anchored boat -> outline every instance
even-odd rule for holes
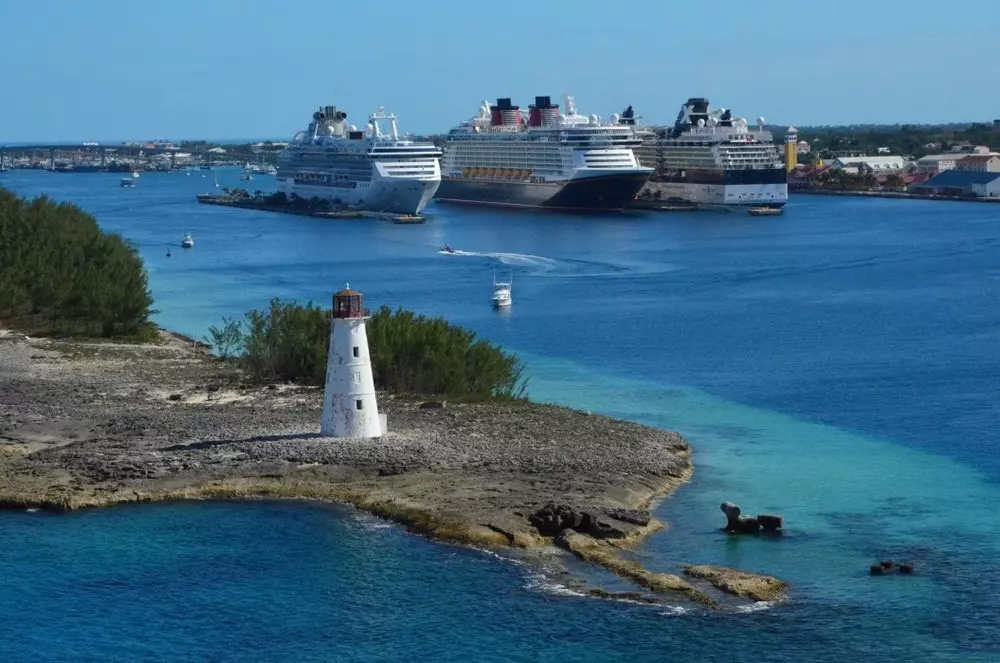
[[[493,290],[491,301],[494,308],[502,308],[511,306],[512,302],[512,273],[509,281],[505,282],[498,282],[496,279],[496,274],[494,269]]]

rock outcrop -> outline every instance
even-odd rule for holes
[[[783,517],[776,515],[759,514],[755,517],[743,516],[740,507],[730,502],[723,502],[720,507],[728,520],[724,530],[731,533],[743,533],[758,534],[762,532],[769,534],[778,534],[783,526]]]
[[[733,595],[757,601],[775,601],[782,600],[786,595],[789,585],[775,577],[750,573],[733,569],[708,565],[687,566],[683,570],[686,575],[706,580],[712,584],[715,588]]]
[[[717,602],[680,577],[673,574],[652,572],[645,569],[636,561],[623,558],[620,551],[606,542],[596,540],[588,536],[566,529],[555,538],[556,544],[568,550],[581,559],[604,568],[623,578],[656,592],[679,594],[688,599],[712,608],[717,607]]]
[[[614,508],[602,510],[579,510],[564,504],[549,503],[529,516],[528,520],[542,536],[555,536],[567,529],[599,539],[623,539],[636,534],[637,528],[647,527],[651,521],[650,513],[645,510]]]

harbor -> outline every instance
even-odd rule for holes
[[[1000,150],[1000,91],[989,83],[997,45],[995,0],[969,0],[955,28],[929,3],[645,3],[620,7],[599,3],[342,5],[310,0],[283,5],[216,0],[210,3],[5,3],[0,47],[9,93],[0,105],[0,596],[0,663],[211,661],[221,663],[322,662],[837,663],[1000,662],[1000,452],[1000,306]]]

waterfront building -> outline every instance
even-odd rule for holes
[[[974,172],[1000,172],[1000,154],[994,153],[989,154],[977,154],[965,156],[956,162],[956,167],[958,170]]]
[[[948,171],[955,168],[958,160],[962,157],[954,153],[948,153],[944,154],[933,154],[922,157],[915,162],[915,167],[917,171],[931,173]]]
[[[907,166],[906,160],[900,156],[857,156],[853,157],[838,157],[830,166],[854,174],[861,172],[885,173],[896,172],[902,172]]]
[[[952,169],[940,173],[923,183],[911,186],[909,190],[914,193],[949,196],[995,198],[1000,197],[1000,172],[978,172]]]
[[[363,307],[363,295],[346,284],[344,289],[333,296],[333,307],[330,320],[330,333],[321,430],[323,436],[346,438],[379,438],[384,432],[384,418],[379,415],[366,330],[366,321],[370,313]]]

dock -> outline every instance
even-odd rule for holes
[[[367,218],[382,220],[389,220],[397,224],[423,224],[426,218],[421,215],[409,215],[386,212],[346,209],[334,210],[324,209],[320,210],[294,206],[287,203],[276,203],[266,198],[258,198],[221,195],[207,193],[196,195],[199,203],[259,211],[265,211],[303,216],[307,216],[331,219],[344,219]]]

